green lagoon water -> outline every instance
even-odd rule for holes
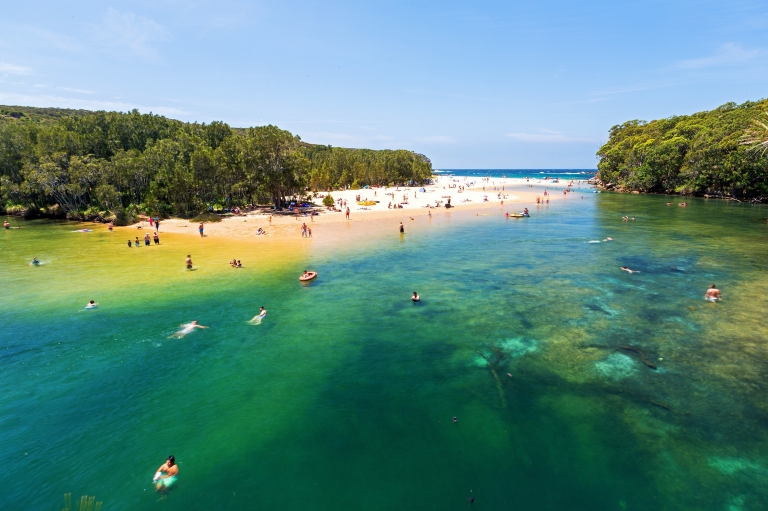
[[[127,249],[121,234],[70,232],[81,225],[35,221],[0,234],[0,461],[0,501],[3,509],[59,510],[62,493],[97,495],[105,510],[274,509],[450,510],[470,508],[496,510],[755,510],[768,508],[768,404],[765,398],[768,352],[767,207],[689,199],[689,208],[667,207],[665,197],[592,194],[533,210],[531,219],[505,220],[499,211],[455,212],[409,223],[405,237],[387,234],[312,246],[279,258],[255,246],[165,235],[161,247]],[[167,495],[156,494],[150,479],[168,454],[176,455],[181,478]],[[195,319],[209,327],[179,339],[168,338],[181,324]],[[714,305],[701,298],[711,282],[720,287],[726,300]],[[302,287],[295,278],[306,267],[320,270],[320,279]],[[228,269],[226,261],[237,256],[246,261],[265,259],[242,270]],[[270,312],[261,325],[247,324],[261,304]],[[181,262],[191,251],[200,270],[186,273]],[[81,310],[90,298],[101,303],[96,311]],[[45,262],[40,268],[26,264],[34,255]],[[408,298],[415,289],[423,302],[413,305]],[[619,270],[620,265],[641,271],[631,275]],[[624,214],[636,216],[636,222],[621,222]]]

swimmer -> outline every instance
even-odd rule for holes
[[[41,263],[38,258],[34,257],[30,264],[34,265],[36,266],[41,264]]]
[[[606,238],[602,241],[606,242],[613,241],[613,238],[609,237]]]
[[[241,268],[243,267],[240,260],[237,260],[236,262],[236,266],[237,268]]]
[[[637,270],[632,270],[625,266],[622,266],[621,269],[622,270],[627,272],[631,274],[632,273],[639,273],[639,271]]]
[[[3,227],[6,229],[10,229],[10,223],[6,220],[5,222],[4,220]]]
[[[411,299],[414,302],[419,302],[420,300],[420,296],[414,291],[412,296]]]
[[[717,301],[722,300],[720,291],[716,287],[713,283],[710,288],[706,291],[704,299],[711,301]]]
[[[191,255],[187,255],[185,262],[187,269],[190,270],[193,268],[193,263],[191,259]]]
[[[256,324],[260,323],[263,318],[267,315],[267,313],[266,309],[262,306],[261,305],[259,315],[254,316],[250,322],[252,323],[256,323]]]
[[[94,309],[98,307],[98,305],[94,300],[90,300],[88,304],[85,307],[85,309]]]
[[[183,328],[170,337],[181,338],[190,333],[196,328],[208,328],[210,327],[199,325],[198,326],[197,321],[193,321],[186,324],[179,325]]]
[[[170,487],[177,479],[179,470],[177,465],[175,463],[175,457],[171,454],[165,463],[159,467],[153,479],[153,484],[154,482],[157,491],[161,491]]]

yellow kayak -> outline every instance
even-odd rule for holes
[[[373,206],[377,204],[375,201],[358,201],[357,204],[363,206]]]

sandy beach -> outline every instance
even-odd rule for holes
[[[589,187],[588,182],[561,180],[555,183],[549,180],[509,178],[483,178],[458,175],[452,176],[443,175],[434,177],[433,184],[422,187],[387,187],[340,190],[322,193],[313,201],[317,208],[317,215],[297,214],[286,211],[271,214],[263,210],[227,217],[219,222],[205,223],[204,236],[235,238],[245,237],[265,240],[289,237],[301,237],[301,224],[306,224],[312,231],[313,238],[338,226],[347,226],[363,223],[373,229],[401,222],[406,223],[422,217],[446,215],[454,211],[483,210],[482,214],[490,214],[489,208],[500,215],[517,212],[535,205],[537,198],[552,205],[562,201],[580,199]],[[161,220],[161,232],[199,236],[198,223],[184,219],[173,218]],[[336,202],[335,211],[322,206],[322,199],[329,193]],[[130,226],[126,229],[150,228],[147,220]],[[572,193],[562,193],[571,185],[580,190]],[[375,205],[358,205],[358,196],[361,202],[375,202]],[[265,230],[267,235],[256,235],[259,228]],[[449,200],[452,208],[444,208]],[[349,218],[345,215],[349,207]]]

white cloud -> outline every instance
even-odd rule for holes
[[[79,89],[60,86],[59,85],[58,89],[70,92],[72,92],[84,94],[94,94],[94,91]]]
[[[26,75],[30,74],[32,70],[29,67],[16,65],[4,62],[0,62],[0,74],[5,75]]]
[[[146,106],[115,101],[94,100],[42,94],[38,95],[7,93],[0,92],[0,104],[67,108],[91,110],[124,111],[128,111],[135,108],[144,113],[152,112],[156,114],[168,116],[183,116],[188,117],[192,112],[182,109],[164,106]]]
[[[519,132],[506,134],[506,136],[515,140],[526,142],[539,143],[579,143],[596,142],[597,140],[592,138],[571,136],[563,135],[562,133],[549,130],[542,130],[542,133],[527,133]]]
[[[454,138],[447,136],[426,136],[424,137],[417,137],[416,140],[423,143],[444,144],[452,144],[457,142]]]
[[[103,43],[116,49],[126,49],[135,54],[140,56],[154,59],[159,58],[159,52],[152,46],[153,42],[167,39],[169,35],[164,26],[148,18],[136,15],[129,12],[121,12],[110,8],[101,25],[93,27],[96,38]]]
[[[734,43],[726,43],[719,48],[713,55],[706,57],[694,59],[689,59],[681,61],[677,64],[677,67],[687,69],[696,69],[717,67],[735,65],[748,61],[756,57],[762,53],[760,49],[745,50],[740,44]]]

